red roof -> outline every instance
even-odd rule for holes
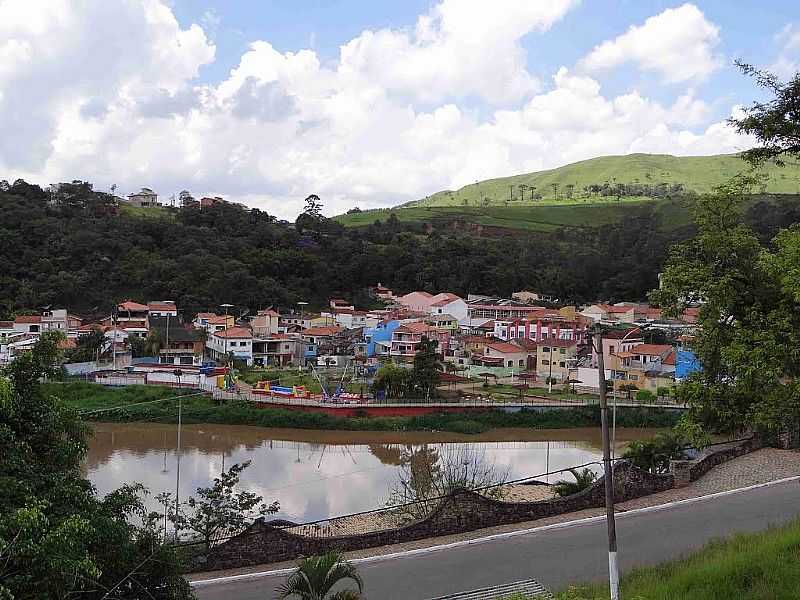
[[[140,312],[148,310],[148,306],[143,304],[138,303],[131,300],[126,300],[118,305],[118,310],[129,311],[133,312],[134,311]]]
[[[668,345],[650,344],[640,344],[630,349],[630,353],[638,355],[659,356],[672,351],[672,347]]]
[[[629,340],[635,340],[638,336],[635,335],[635,332],[639,331],[639,328],[630,328],[626,329],[614,329],[607,331],[603,333],[603,339],[622,339],[629,335]]]
[[[268,309],[264,310],[258,311],[258,316],[263,316],[277,317],[281,316],[275,311],[271,309]]]
[[[539,344],[534,340],[527,338],[521,337],[513,339],[513,343],[520,346],[523,350],[536,350]]]
[[[176,311],[178,306],[173,302],[154,301],[149,303],[148,301],[147,310],[154,311]]]
[[[0,329],[9,329],[13,328],[13,322],[11,321],[0,321]]]
[[[524,352],[522,348],[516,345],[508,343],[502,342],[492,342],[486,345],[487,347],[504,354],[516,354]]]
[[[231,328],[213,333],[214,336],[224,338],[251,338],[252,334],[251,330],[243,327],[231,327]]]
[[[425,333],[431,331],[433,328],[426,323],[422,322],[409,322],[398,327],[395,331],[398,332]]]
[[[306,329],[302,332],[304,336],[333,336],[341,332],[343,330],[337,326],[320,326],[318,327],[313,327]]]
[[[672,365],[673,367],[676,363],[676,353],[673,349],[665,358],[664,357],[663,364],[668,365]]]
[[[568,348],[576,345],[577,344],[576,340],[562,339],[545,339],[539,342],[539,347],[548,346],[559,348]]]
[[[41,322],[41,315],[21,315],[14,318],[16,319],[13,322],[21,324],[32,324]]]
[[[494,320],[490,320],[477,327],[477,329],[483,329],[494,330],[495,326],[495,322]]]

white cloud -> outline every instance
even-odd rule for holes
[[[628,31],[612,40],[608,40],[597,46],[581,61],[582,67],[589,71],[608,69],[629,62],[635,63],[640,69],[657,72],[667,82],[681,82],[694,79],[702,80],[720,66],[721,61],[713,51],[719,40],[719,28],[707,20],[704,15],[695,5],[688,3],[676,8],[667,10],[646,20],[643,25],[632,25]]]
[[[642,151],[690,154],[734,151],[748,145],[723,123],[709,124],[709,106],[688,87],[672,104],[659,103],[638,90],[608,97],[595,78],[562,67],[550,81],[534,82],[518,42],[526,33],[547,30],[574,4],[570,2],[442,2],[418,20],[414,33],[392,30],[365,32],[343,46],[339,60],[324,64],[312,49],[281,53],[266,41],[254,41],[222,82],[198,85],[197,70],[214,59],[214,47],[199,26],[181,27],[166,6],[157,0],[126,0],[110,11],[103,0],[80,2],[11,2],[0,4],[0,127],[13,135],[0,137],[0,178],[24,177],[43,183],[79,178],[95,181],[100,189],[116,182],[124,193],[147,184],[166,197],[182,189],[223,196],[292,219],[309,193],[320,194],[330,215],[359,204],[363,208],[393,205],[482,179],[553,167],[594,156]],[[461,98],[484,96],[479,109]]]
[[[768,69],[779,77],[788,79],[800,72],[800,26],[794,23],[788,23],[775,37],[775,41],[780,47],[779,53],[776,60]]]

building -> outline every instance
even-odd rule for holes
[[[201,209],[205,208],[209,208],[220,204],[224,204],[225,200],[218,196],[214,197],[202,197],[199,202],[200,207]]]
[[[198,313],[193,321],[193,325],[197,328],[204,329],[210,333],[223,330],[235,326],[235,319],[233,315],[218,315],[214,313]]]
[[[659,386],[671,386],[674,382],[676,367],[676,351],[672,346],[657,344],[638,344],[623,352],[619,352],[615,355],[621,363],[618,367],[612,369],[611,378],[614,383],[614,390],[626,384],[642,389],[656,390]]]
[[[588,326],[591,321],[585,317],[575,314],[574,308],[569,307],[558,310],[550,309],[538,309],[529,313],[527,317],[522,319],[497,319],[493,321],[492,335],[499,339],[507,341],[524,338],[539,342],[549,339],[557,339],[574,340],[581,344],[586,342],[588,334]]]
[[[302,332],[301,337],[306,344],[303,350],[303,358],[308,361],[315,361],[318,356],[328,353],[332,349],[334,339],[343,329],[338,326],[318,326],[316,327],[311,327]]]
[[[423,321],[438,329],[445,329],[451,331],[451,333],[455,333],[459,331],[460,325],[459,320],[454,316],[447,314],[437,314],[429,316]]]
[[[604,368],[609,369],[619,369],[621,366],[621,360],[618,355],[622,353],[628,352],[634,347],[644,342],[639,328],[634,327],[609,330],[603,333],[602,345]],[[598,355],[596,350],[593,346],[592,351],[591,365],[596,368],[598,364]]]
[[[414,291],[399,297],[395,299],[399,305],[409,310],[429,314],[430,306],[433,295],[424,291]]]
[[[320,318],[320,314],[306,313],[299,314],[297,313],[286,313],[279,316],[279,331],[284,333],[289,332],[299,332],[312,326],[312,320],[316,318]]]
[[[189,365],[199,366],[202,362],[204,351],[204,342],[205,334],[202,329],[198,329],[180,322],[177,318],[153,316],[148,319],[151,331],[155,333],[162,342],[158,357],[160,364]]]
[[[519,370],[525,370],[528,366],[530,354],[527,350],[518,345],[505,342],[489,342],[484,348],[484,354],[473,356],[473,363],[488,366],[501,367]]]
[[[20,334],[39,334],[42,330],[42,319],[41,315],[20,315],[14,318],[14,332]]]
[[[340,298],[333,298],[329,300],[329,307],[335,311],[344,310],[355,310],[355,307],[352,303]]]
[[[143,187],[139,192],[133,193],[128,195],[128,203],[134,206],[141,207],[152,207],[161,206],[158,200],[158,195],[150,188]]]
[[[251,321],[254,337],[261,338],[266,338],[277,335],[280,329],[280,314],[271,309],[259,310],[257,314]]]
[[[384,286],[379,282],[378,282],[374,289],[374,294],[376,298],[386,301],[390,301],[394,299],[393,292],[392,290]]]
[[[577,344],[575,340],[552,339],[538,344],[537,348],[536,371],[538,379],[546,381],[550,378],[558,382],[564,382],[570,379],[570,373],[577,368]]]
[[[467,303],[461,298],[453,293],[445,292],[447,293],[438,294],[430,298],[429,313],[434,316],[443,315],[450,315],[456,318],[460,322],[466,322],[467,318]]]
[[[551,304],[556,302],[559,300],[555,297],[556,296],[529,291],[520,291],[512,293],[512,299],[528,304],[546,303]]]
[[[389,319],[391,320],[382,321],[373,327],[365,328],[363,333],[366,344],[366,357],[380,357],[389,356],[391,348],[391,344],[393,333],[400,325],[400,320]]]
[[[479,325],[491,320],[495,321],[500,320],[512,321],[517,320],[529,319],[531,315],[537,311],[541,311],[543,307],[532,306],[515,300],[509,299],[478,297],[473,297],[473,299],[467,301],[467,316],[466,323],[470,326]]]
[[[701,371],[702,367],[698,358],[694,352],[685,348],[678,348],[676,351],[675,378],[679,380],[683,379],[692,373]]]
[[[275,366],[280,367],[298,365],[302,363],[304,345],[301,338],[282,333],[276,333],[268,335],[256,337],[252,341],[253,364],[260,366]]]
[[[392,335],[392,339],[390,351],[390,356],[395,360],[399,362],[411,362],[416,354],[418,345],[424,337],[438,342],[438,351],[442,353],[449,348],[450,331],[446,330],[437,329],[423,322],[408,322],[401,325],[395,329]]]
[[[239,360],[244,362],[249,366],[253,364],[253,338],[251,330],[246,327],[234,327],[210,333],[206,343],[206,348],[210,356],[217,361],[225,361],[227,356],[232,354],[235,360]]]
[[[177,318],[178,314],[177,307],[174,301],[150,301],[147,305],[147,309],[148,317],[166,317]]]

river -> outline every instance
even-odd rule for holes
[[[377,508],[385,504],[402,471],[414,456],[440,457],[469,454],[512,480],[598,460],[601,456],[600,428],[553,429],[499,429],[476,435],[421,432],[365,432],[282,429],[224,425],[184,425],[181,434],[180,495],[183,500],[198,487],[209,485],[224,467],[250,460],[252,464],[242,475],[240,487],[256,493],[269,502],[279,500],[281,511],[273,517],[301,522]],[[176,425],[137,423],[96,423],[85,466],[87,475],[102,496],[126,482],[140,482],[152,492],[147,504],[154,510],[158,506],[152,497],[162,491],[176,491]],[[619,429],[616,436],[618,454],[630,440],[651,437],[657,429]],[[541,477],[552,482],[565,476]]]

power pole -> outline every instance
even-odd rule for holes
[[[615,522],[614,497],[614,481],[613,468],[610,456],[610,440],[608,418],[608,407],[606,395],[606,385],[602,339],[602,332],[597,330],[592,341],[593,347],[596,339],[597,346],[595,347],[598,357],[598,367],[603,456],[605,496],[608,538],[609,580],[611,600],[620,600],[619,589],[619,575],[617,559],[617,544]]]

